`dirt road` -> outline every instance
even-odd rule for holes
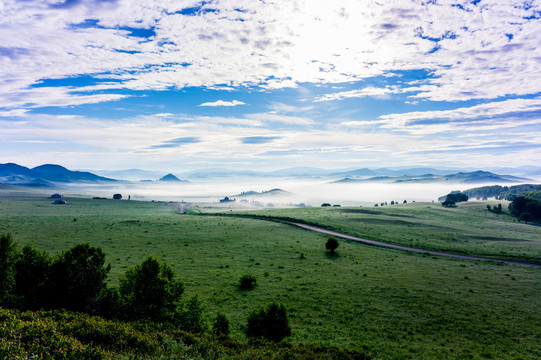
[[[517,261],[499,259],[462,255],[428,250],[392,244],[357,237],[320,228],[315,226],[292,222],[289,222],[290,224],[309,230],[325,234],[350,240],[361,243],[377,246],[400,250],[427,254],[435,256],[441,256],[461,259],[486,261],[499,262],[516,265],[537,267],[541,267],[541,265]]]

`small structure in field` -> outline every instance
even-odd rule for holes
[[[181,214],[185,214],[187,209],[187,205],[189,205],[185,202],[183,201],[178,204],[179,206],[179,213]]]

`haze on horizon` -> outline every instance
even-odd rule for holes
[[[7,0],[0,4],[0,163],[14,162],[29,167],[51,162],[75,169],[138,169],[182,172],[198,168],[275,169],[312,165],[323,169],[413,166],[465,168],[514,167],[537,164],[541,156],[541,5],[539,1],[492,0],[448,1],[348,1],[296,0],[283,2],[164,0],[145,1]]]

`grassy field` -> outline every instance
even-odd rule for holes
[[[414,203],[380,207],[283,209],[268,211],[251,212],[251,214],[291,217],[322,225],[337,231],[364,238],[408,246],[454,253],[526,261],[541,264],[541,228],[535,225],[520,223],[507,212],[508,201],[476,202],[460,203],[458,207],[446,208],[437,203]],[[505,213],[497,214],[487,211],[486,204],[495,205],[502,203]]]
[[[4,190],[0,195],[0,232],[11,232],[18,243],[32,243],[55,254],[83,241],[103,248],[112,267],[110,284],[115,285],[126,270],[151,254],[168,263],[185,284],[187,296],[200,293],[210,315],[220,311],[227,314],[234,326],[233,337],[242,338],[241,328],[250,310],[275,300],[287,306],[293,333],[290,341],[298,343],[323,344],[364,351],[373,357],[383,359],[506,358],[541,359],[541,268],[536,268],[434,257],[366,246],[342,241],[335,257],[325,253],[325,236],[283,224],[243,218],[216,216],[181,215],[168,203],[159,203],[68,198],[68,205],[52,205],[52,201],[41,196],[16,194]],[[409,245],[490,255],[514,256],[518,258],[539,259],[541,227],[516,223],[508,216],[491,214],[482,203],[461,204],[456,209],[444,209],[439,204],[418,203],[384,208],[283,209],[264,212],[278,216],[290,216],[327,225],[350,234]],[[250,273],[258,279],[255,289],[243,292],[237,288],[239,277]]]

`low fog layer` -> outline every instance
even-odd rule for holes
[[[469,185],[465,184],[437,183],[410,184],[400,183],[376,183],[372,182],[343,184],[338,183],[332,184],[311,180],[243,179],[230,180],[210,181],[194,183],[145,183],[137,182],[129,183],[90,185],[72,185],[64,190],[65,195],[97,196],[111,198],[114,193],[120,193],[126,200],[129,195],[132,200],[154,201],[173,201],[178,202],[183,200],[190,203],[217,203],[225,197],[235,198],[238,205],[245,205],[254,204],[258,206],[272,204],[276,206],[290,206],[302,204],[309,206],[319,206],[323,203],[338,204],[345,206],[372,205],[376,203],[395,201],[399,203],[416,201],[421,202],[437,201],[437,198],[454,190],[465,190],[469,188],[492,184],[481,184]],[[254,191],[258,193],[269,191],[275,189],[280,189],[288,192],[268,195],[250,194],[243,196],[238,195],[244,192]]]

